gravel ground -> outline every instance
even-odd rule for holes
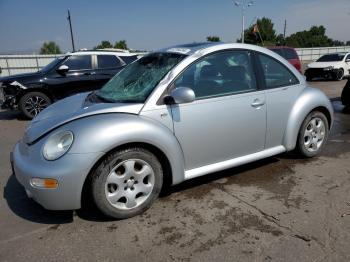
[[[86,211],[49,212],[28,198],[11,172],[9,161],[9,152],[16,141],[21,137],[28,122],[21,120],[17,113],[0,112],[0,189],[3,196],[0,201],[0,261],[180,261],[350,261],[350,113],[344,109],[337,99],[345,82],[313,82],[309,84],[324,90],[329,97],[334,99],[335,123],[327,145],[321,155],[317,158],[305,160],[292,153],[283,154],[237,168],[227,170],[189,181],[172,188],[154,204],[152,208],[142,215],[126,220],[112,222],[96,212]]]

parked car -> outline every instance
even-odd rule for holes
[[[340,81],[345,77],[349,76],[350,72],[350,53],[333,53],[331,54],[327,54],[322,56],[316,61],[312,63],[308,64],[306,71],[305,69],[305,75],[308,82],[315,78],[322,78],[336,80]]]
[[[342,104],[347,107],[350,107],[350,79],[348,79],[347,82],[342,91],[341,98]]]
[[[112,77],[126,65],[137,59],[137,55],[126,52],[88,51],[82,51],[61,56],[56,59],[37,72],[16,75],[0,78],[0,102],[1,108],[16,109],[18,108],[27,118],[31,119],[50,104],[58,100],[77,93],[95,90],[100,88]]]
[[[333,120],[333,110],[329,100],[322,91],[309,87],[304,78],[292,65],[272,51],[254,45],[214,43],[197,43],[167,48],[148,54],[126,67],[98,91],[71,96],[52,105],[35,117],[25,132],[24,137],[15,145],[11,158],[13,169],[18,180],[24,187],[28,195],[49,210],[72,210],[81,208],[82,191],[89,193],[99,209],[105,214],[118,219],[131,217],[141,213],[151,206],[163,186],[178,184],[186,180],[282,153],[297,148],[302,156],[312,157],[318,154],[325,145]]]
[[[283,46],[274,46],[270,47],[267,47],[287,60],[301,73],[301,62],[297,53],[295,49],[291,47]]]

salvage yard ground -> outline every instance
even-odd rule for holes
[[[143,215],[120,221],[110,221],[99,214],[86,211],[49,212],[45,210],[33,201],[27,198],[24,191],[12,174],[9,161],[9,153],[16,141],[21,137],[28,122],[18,118],[18,114],[0,111],[0,181],[2,196],[0,203],[0,261],[173,261],[350,261],[350,112],[344,109],[338,99],[346,80],[339,82],[323,81],[310,84],[321,89],[332,99],[335,112],[335,122],[327,146],[319,157],[312,159],[301,159],[293,153],[284,154],[264,160],[192,180],[172,188],[163,196]]]

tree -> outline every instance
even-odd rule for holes
[[[253,25],[244,31],[245,43],[252,44],[262,44],[262,40],[263,41],[265,45],[266,43],[271,44],[275,44],[276,40],[276,32],[274,29],[274,25],[271,20],[271,19],[264,17],[262,18],[257,20],[257,21],[256,25]],[[258,31],[259,32],[254,32],[254,26]],[[237,42],[241,42],[241,39],[237,39]]]
[[[113,48],[112,44],[108,41],[106,40],[102,41],[101,42],[101,43],[95,47],[93,48],[96,49],[100,49]]]
[[[207,39],[208,42],[221,42],[221,41],[220,37],[216,36],[208,36]]]
[[[60,54],[62,53],[59,46],[54,42],[52,41],[48,42],[44,42],[40,50],[40,54]]]
[[[123,49],[127,50],[128,49],[127,45],[126,40],[119,40],[121,41],[117,41],[114,46],[114,48],[119,49]]]
[[[302,47],[321,47],[332,46],[334,41],[327,36],[326,35],[326,29],[325,27],[321,25],[322,26],[313,26],[308,30],[297,32],[293,34],[286,38],[286,43],[288,46],[297,47],[295,48]]]

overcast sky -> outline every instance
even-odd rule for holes
[[[61,0],[57,1],[43,0],[0,0],[0,53],[29,52],[27,53],[37,52],[44,41],[56,41],[63,51],[70,51],[71,47],[69,29],[67,19],[67,8],[71,11],[76,48],[91,48],[96,45],[102,40],[108,40],[114,43],[117,40],[125,39],[129,47],[134,49],[151,50],[175,44],[205,41],[208,35],[216,35],[226,42],[234,41],[240,36],[241,24],[241,13],[232,0],[149,0],[145,1],[139,0],[109,0],[90,1],[76,0]],[[277,33],[283,33],[284,19],[287,19],[287,35],[302,30],[308,29],[313,25],[324,25],[327,29],[326,34],[332,38],[345,41],[350,39],[349,23],[350,19],[350,0],[255,0],[253,6],[248,8],[246,12],[246,26],[249,26],[256,17],[270,17],[274,23]]]

